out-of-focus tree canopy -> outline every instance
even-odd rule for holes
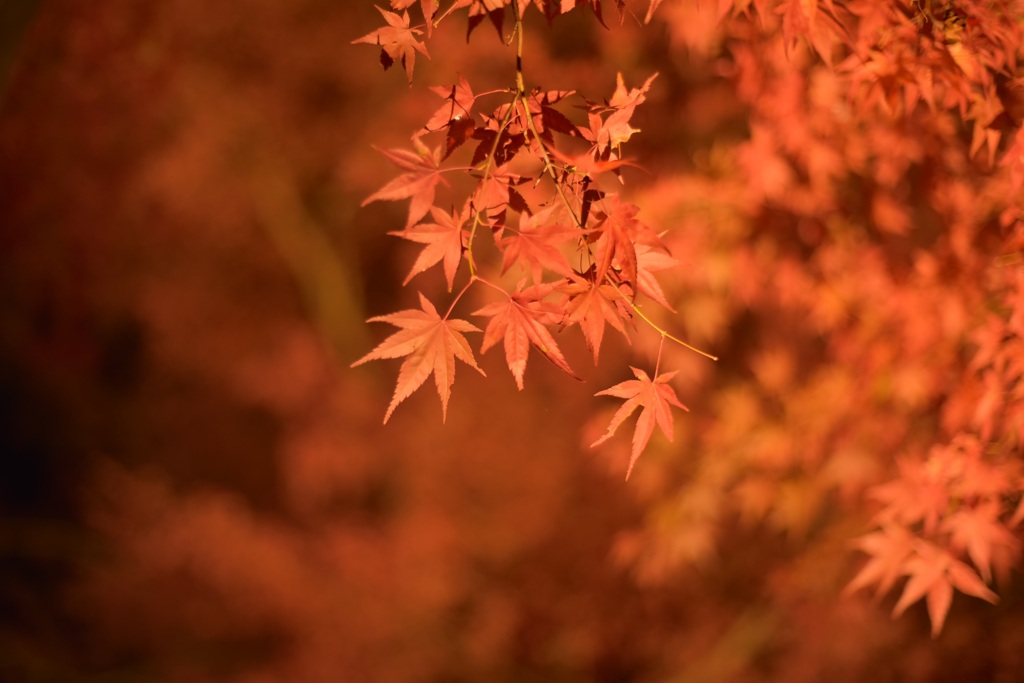
[[[416,306],[415,291],[400,287],[418,250],[387,234],[406,225],[406,205],[362,202],[395,174],[379,149],[405,145],[439,101],[425,86],[452,84],[460,73],[479,91],[510,86],[515,64],[487,22],[466,43],[464,17],[436,28],[410,88],[401,69],[382,74],[375,48],[349,43],[379,26],[372,2],[252,0],[244,3],[49,0],[0,7],[0,612],[0,678],[23,681],[424,681],[910,681],[1015,680],[1024,650],[1019,576],[1000,577],[1018,558],[1019,526],[982,504],[1019,485],[1018,405],[1020,168],[1013,162],[1022,115],[1019,76],[992,56],[997,48],[1024,58],[1011,30],[1001,45],[971,43],[973,21],[1002,27],[988,2],[966,2],[965,38],[937,5],[890,36],[864,3],[840,3],[871,68],[830,68],[820,56],[835,36],[794,30],[800,7],[821,5],[815,26],[831,26],[822,3],[794,3],[778,20],[707,8],[666,0],[646,27],[605,8],[606,30],[582,9],[552,22],[528,11],[525,71],[538,83],[598,98],[659,72],[635,118],[628,152],[645,170],[626,168],[624,189],[683,266],[657,274],[676,313],[657,314],[657,323],[721,357],[715,364],[682,348],[666,348],[662,366],[680,370],[672,385],[692,412],[676,415],[674,445],[656,435],[625,485],[628,436],[590,450],[616,408],[593,393],[632,377],[626,366],[658,355],[658,335],[606,339],[597,368],[583,339],[557,338],[582,384],[535,358],[520,393],[496,351],[479,360],[488,377],[461,371],[442,426],[435,397],[421,390],[381,426],[396,368],[347,367],[383,337],[365,318]],[[911,543],[944,539],[999,592],[996,606],[957,593],[938,639],[921,602],[891,621],[900,589],[878,601],[844,591],[868,558],[902,532]],[[444,295],[446,280],[439,267],[416,281],[425,292]],[[977,452],[973,479],[946,466]],[[917,519],[907,503],[939,484]],[[959,69],[970,85],[932,79]],[[967,524],[988,538],[985,560]]]

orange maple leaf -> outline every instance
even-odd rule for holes
[[[660,284],[654,275],[654,272],[675,268],[681,265],[679,261],[673,257],[666,251],[654,248],[645,244],[636,244],[635,251],[637,262],[637,290],[674,313],[675,310],[668,301]]]
[[[607,389],[597,392],[596,396],[607,395],[627,400],[614,415],[605,434],[590,446],[597,446],[611,437],[622,423],[627,418],[640,406],[642,409],[634,431],[631,456],[626,475],[627,480],[636,461],[652,435],[655,424],[659,426],[663,434],[672,441],[674,420],[671,410],[672,405],[688,411],[687,407],[680,402],[674,390],[668,383],[677,373],[673,372],[660,374],[653,381],[643,370],[630,366],[637,379],[625,381]]]
[[[920,541],[915,548],[916,554],[905,562],[904,571],[910,577],[893,611],[893,616],[897,617],[918,600],[925,598],[932,629],[932,636],[936,637],[941,631],[952,601],[954,588],[994,604],[999,598],[984,583],[974,570],[964,563],[954,558],[946,551],[924,541]]]
[[[875,594],[877,598],[888,592],[904,572],[905,563],[913,550],[914,537],[902,526],[888,525],[878,531],[856,539],[853,545],[872,557],[842,592],[847,595],[874,584],[876,585]]]
[[[577,238],[579,231],[570,226],[560,222],[553,215],[560,209],[560,205],[552,205],[532,215],[526,215],[521,218],[517,229],[508,229],[511,234],[501,238],[498,243],[503,253],[502,273],[507,272],[512,265],[518,263],[524,268],[528,267],[535,283],[541,283],[544,269],[563,276],[570,276],[573,270],[561,248],[564,244]]]
[[[617,77],[617,87],[607,107],[596,105],[592,106],[589,118],[590,128],[579,130],[584,138],[595,144],[595,153],[604,160],[609,152],[618,150],[621,145],[629,140],[633,134],[640,131],[629,124],[637,106],[646,101],[646,95],[657,73],[650,76],[640,88],[627,89],[621,73]],[[605,112],[610,112],[606,120],[600,115]]]
[[[461,260],[464,238],[467,233],[463,226],[467,223],[469,214],[468,207],[459,214],[454,212],[450,214],[432,206],[430,211],[436,223],[421,223],[402,231],[393,231],[388,234],[426,245],[418,256],[403,285],[407,284],[416,275],[442,261],[448,288],[451,292],[454,278]]]
[[[1000,519],[1001,506],[992,502],[972,507],[962,507],[945,519],[942,528],[950,533],[950,542],[953,549],[966,551],[968,556],[980,572],[985,581],[991,581],[993,568],[1005,574],[1019,549],[1019,541]]]
[[[420,5],[425,21],[424,25],[426,30],[426,35],[429,37],[432,31],[433,22],[431,21],[439,7],[439,0],[391,0],[391,5],[393,9],[400,10],[404,10],[411,6],[418,1]]]
[[[384,424],[388,421],[397,405],[418,389],[432,372],[442,404],[443,421],[446,417],[447,405],[454,379],[456,356],[485,376],[484,371],[478,366],[463,333],[481,331],[466,320],[442,318],[432,304],[420,293],[421,310],[410,309],[382,316],[371,317],[367,322],[386,322],[402,329],[386,339],[369,353],[350,366],[355,367],[368,361],[408,356],[401,366],[394,394],[384,418]]]
[[[589,280],[572,272],[571,277],[562,284],[562,290],[570,298],[565,305],[566,321],[570,324],[578,323],[583,333],[587,346],[592,352],[595,364],[598,360],[606,323],[610,324],[624,336],[628,343],[630,340],[623,322],[630,320],[630,311],[623,299],[612,285]]]
[[[515,379],[518,389],[523,390],[523,377],[526,367],[530,344],[557,367],[576,379],[580,379],[572,370],[555,340],[546,326],[559,322],[562,316],[561,307],[540,300],[552,287],[543,285],[523,289],[520,282],[520,289],[506,301],[489,304],[473,314],[492,317],[484,333],[481,354],[485,352],[503,338],[507,364]]]
[[[362,201],[361,207],[378,200],[397,200],[411,198],[406,228],[409,228],[425,216],[433,203],[437,184],[441,182],[447,183],[441,174],[440,163],[440,148],[431,150],[418,138],[412,138],[417,150],[411,151],[402,149],[380,150],[388,159],[401,168],[407,171],[389,182],[383,187]]]
[[[378,10],[389,24],[351,42],[354,44],[361,43],[375,44],[381,47],[381,62],[385,70],[389,69],[396,59],[401,62],[406,72],[408,79],[411,85],[416,54],[417,51],[429,58],[425,44],[415,38],[422,32],[418,29],[410,27],[410,19],[407,11],[400,16],[394,12],[384,10],[378,7]]]
[[[470,85],[461,74],[457,85],[434,87],[430,89],[445,100],[445,104],[435,111],[426,124],[424,130],[428,132],[433,132],[447,128],[446,144],[444,158],[448,157],[455,149],[467,141],[472,135],[475,129],[475,122],[472,111],[476,97]]]
[[[635,205],[619,201],[618,195],[608,195],[601,203],[601,209],[594,212],[595,224],[592,230],[593,249],[596,260],[596,278],[601,281],[613,266],[620,271],[622,280],[635,287],[637,280],[637,256],[636,247],[641,244],[667,251],[657,234],[649,227],[636,218],[639,208]]]

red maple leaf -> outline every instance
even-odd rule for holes
[[[577,238],[581,232],[571,226],[559,223],[553,215],[561,209],[562,204],[554,204],[530,216],[522,216],[517,229],[508,228],[509,235],[502,237],[499,241],[499,246],[503,252],[503,273],[507,271],[515,262],[529,268],[535,283],[541,283],[544,269],[563,276],[571,276],[572,268],[560,246]]]
[[[954,588],[994,604],[999,599],[968,565],[954,558],[946,551],[924,541],[919,541],[915,549],[916,554],[905,562],[904,572],[910,577],[899,600],[894,607],[893,616],[897,617],[918,600],[925,598],[932,627],[932,636],[936,637],[940,633],[951,604]]]
[[[383,316],[372,317],[367,322],[386,322],[401,328],[365,356],[353,363],[352,368],[369,361],[408,356],[401,366],[394,394],[384,418],[384,424],[388,421],[397,405],[418,389],[432,372],[442,405],[443,421],[446,417],[447,405],[455,375],[455,357],[459,358],[483,375],[484,371],[478,366],[463,333],[481,331],[466,320],[441,318],[431,303],[420,292],[419,297],[422,310],[409,309]]]
[[[878,597],[888,592],[903,573],[905,563],[913,550],[914,537],[902,526],[894,525],[887,525],[880,530],[857,539],[853,545],[870,556],[868,561],[844,590],[844,594],[851,594],[865,587],[876,584],[875,593]]]
[[[489,18],[496,29],[499,36],[503,36],[503,27],[505,8],[512,0],[456,0],[446,12],[447,13],[460,8],[469,7],[469,13],[466,38],[468,42],[472,32],[485,18]]]
[[[551,106],[574,94],[571,90],[566,91],[560,90],[544,91],[538,88],[533,90],[524,102],[525,108],[529,110],[533,123],[533,127],[538,133],[541,139],[549,144],[545,148],[554,144],[553,132],[558,132],[568,136],[578,137],[582,135],[578,128],[563,114]],[[518,119],[523,124],[529,126],[525,121],[525,113]]]
[[[579,129],[584,138],[595,144],[595,158],[605,160],[611,152],[615,151],[635,133],[640,130],[631,127],[630,122],[637,106],[646,100],[646,94],[657,74],[651,75],[640,88],[627,90],[621,72],[617,77],[617,88],[607,106],[591,105],[589,119],[590,129]],[[605,120],[600,115],[605,112],[610,112]]]
[[[573,9],[582,6],[588,6],[603,27],[608,28],[603,18],[601,0],[561,0],[561,10],[563,14]],[[621,15],[624,8],[625,0],[616,0],[616,4]]]
[[[417,258],[403,284],[406,285],[416,275],[442,261],[449,292],[451,291],[454,278],[460,262],[466,233],[463,227],[467,223],[469,212],[467,207],[459,215],[454,212],[450,214],[432,206],[430,210],[436,223],[421,223],[402,231],[393,231],[388,233],[426,245]]]
[[[431,132],[447,129],[446,143],[444,157],[445,159],[457,148],[467,141],[473,134],[475,130],[475,120],[472,114],[472,110],[476,97],[466,79],[461,74],[457,85],[433,87],[430,89],[447,101],[431,116],[424,129]]]
[[[376,30],[360,38],[353,40],[353,44],[362,43],[375,44],[381,46],[381,62],[385,70],[389,69],[395,60],[399,60],[405,69],[408,79],[411,85],[416,53],[417,51],[429,58],[425,44],[415,38],[422,32],[418,29],[411,28],[408,12],[404,12],[401,16],[393,12],[387,11],[377,7],[389,25]]]
[[[592,179],[605,172],[612,172],[619,176],[621,167],[626,166],[631,166],[635,168],[641,167],[631,160],[619,158],[616,154],[610,154],[604,159],[599,158],[591,151],[585,151],[578,155],[565,152],[555,147],[549,147],[548,153],[563,164],[563,173],[580,178],[587,178]],[[588,129],[579,129],[585,137],[589,135]]]
[[[390,4],[394,10],[404,10],[416,3],[419,2],[425,22],[426,34],[429,38],[432,28],[432,20],[439,7],[439,0],[391,0]]]
[[[583,332],[586,343],[593,355],[595,364],[597,364],[606,321],[630,341],[622,320],[630,320],[630,311],[626,303],[612,285],[590,280],[573,273],[570,278],[561,285],[562,291],[570,297],[565,305],[566,317],[569,324],[578,323]]]
[[[596,263],[596,279],[602,280],[613,266],[620,270],[622,280],[635,286],[637,282],[638,269],[636,249],[638,243],[665,250],[665,248],[657,234],[648,226],[640,222],[636,217],[639,209],[636,205],[620,202],[617,195],[611,193],[602,202],[600,211],[594,212],[595,224],[592,233]]]
[[[544,14],[548,21],[550,22],[558,15],[573,8],[573,4],[564,0],[520,0],[518,6],[520,19],[522,19],[528,6],[531,4],[537,7],[540,12]]]
[[[401,149],[379,150],[392,162],[407,172],[395,178],[363,201],[361,207],[378,200],[397,200],[411,198],[406,228],[410,227],[424,217],[432,205],[435,197],[437,183],[446,182],[440,173],[440,148],[431,150],[418,138],[413,138],[416,152]]]
[[[531,213],[525,199],[515,186],[530,182],[531,178],[510,173],[506,164],[491,170],[479,183],[472,201],[474,209],[483,213],[484,221],[495,233],[495,237],[500,239],[505,223],[508,209],[522,213]]]
[[[522,125],[516,121],[515,116],[508,125],[503,127],[501,123],[509,105],[502,105],[489,116],[483,114],[484,126],[473,129],[472,138],[480,141],[473,154],[470,164],[476,167],[489,157],[493,157],[494,163],[499,166],[505,165],[510,161],[520,152],[527,141]]]
[[[506,301],[489,304],[473,314],[492,317],[484,333],[481,355],[503,338],[507,364],[515,379],[518,389],[523,390],[523,377],[527,363],[530,344],[556,366],[574,378],[580,379],[572,370],[547,327],[560,321],[563,312],[559,306],[542,300],[553,288],[549,285],[534,286],[524,289],[521,282],[517,292]]]
[[[673,440],[673,428],[674,420],[671,410],[673,405],[684,410],[689,410],[679,400],[674,390],[668,383],[677,373],[673,372],[660,374],[653,380],[642,370],[631,367],[636,379],[625,381],[607,389],[597,392],[596,396],[607,395],[627,400],[614,415],[605,434],[590,446],[595,447],[611,437],[624,420],[628,418],[638,407],[642,408],[633,435],[631,456],[626,475],[627,480],[636,461],[652,435],[655,424],[659,426],[662,432],[669,440]]]
[[[671,269],[679,266],[680,262],[664,250],[655,248],[641,243],[635,247],[637,262],[637,279],[636,284],[638,291],[671,311],[675,312],[674,308],[669,304],[659,282],[653,274],[658,271]]]
[[[945,519],[942,528],[950,533],[950,545],[955,550],[965,550],[973,563],[987,582],[991,580],[993,567],[1004,573],[1009,567],[1013,557],[1019,550],[1019,541],[1007,528],[999,518],[1001,510],[999,505],[992,503],[971,507],[964,507],[958,510]]]

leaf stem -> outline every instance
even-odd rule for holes
[[[512,298],[508,291],[501,287],[480,276],[475,276],[475,280],[480,282],[482,284],[486,285],[510,298]]]
[[[632,309],[640,318],[665,339],[672,341],[702,356],[714,361],[719,361],[718,357],[691,345],[668,332],[663,328],[648,317],[639,306],[621,291],[615,282],[611,280],[610,276],[606,276],[606,280],[611,284],[618,294],[630,305]]]
[[[664,346],[665,338],[666,338],[665,334],[661,334],[660,337],[659,347],[654,373],[654,379],[657,379],[659,373],[662,354]]]
[[[442,319],[447,320],[453,311],[457,303],[473,284],[479,279],[475,275],[471,277],[455,297],[446,311]]]
[[[455,9],[459,8],[459,3],[457,0],[453,0],[453,1],[446,11],[440,16],[432,22],[434,28],[437,28],[441,21],[451,14]]]

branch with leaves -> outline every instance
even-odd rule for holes
[[[438,25],[459,10],[467,10],[467,36],[486,18],[510,50],[510,87],[478,94],[462,75],[453,85],[431,88],[444,101],[412,137],[413,148],[382,151],[403,172],[364,201],[410,200],[405,228],[390,233],[423,246],[404,283],[441,264],[449,292],[463,282],[443,316],[421,292],[419,309],[370,318],[402,328],[353,365],[379,359],[405,357],[385,419],[433,373],[444,416],[454,379],[456,358],[480,371],[463,333],[480,331],[469,322],[451,317],[467,290],[479,284],[497,299],[472,313],[487,321],[480,353],[502,342],[507,365],[521,390],[531,348],[574,379],[578,379],[556,340],[557,333],[577,326],[597,364],[607,326],[629,339],[638,319],[662,338],[693,348],[664,329],[640,308],[641,295],[671,310],[654,273],[677,265],[658,233],[638,218],[639,208],[623,199],[614,188],[624,167],[634,165],[621,150],[638,130],[629,124],[637,107],[643,104],[657,74],[636,88],[629,88],[620,74],[612,97],[598,103],[569,91],[528,87],[524,64],[525,15],[531,5],[550,21],[567,12],[585,7],[604,25],[600,0],[457,0],[442,11],[436,0],[421,0],[422,24],[412,25],[408,11],[413,1],[391,0],[391,11],[380,9],[387,25],[353,42],[378,45],[384,69],[400,61],[411,83],[416,55],[429,55],[424,41]],[[599,393],[625,399],[602,444],[636,407],[644,406],[636,426],[628,475],[657,423],[671,440],[671,406],[683,407],[669,383],[674,373],[649,376],[634,367],[636,378]],[[454,208],[446,211],[437,205],[438,189],[449,189],[448,173],[464,174],[475,182],[468,194],[445,193]],[[481,263],[481,240],[492,241],[501,263]],[[574,121],[561,108],[572,99],[586,114],[586,121]],[[468,162],[456,166],[451,159],[469,155]],[[504,276],[517,269],[522,276],[513,281]],[[615,2],[623,17],[625,1]]]
[[[1024,4],[1019,0],[653,0],[644,3],[645,21],[659,8],[677,45],[707,55],[745,108],[749,140],[709,152],[733,200],[751,219],[761,251],[739,242],[724,259],[735,259],[732,283],[748,312],[781,311],[809,326],[813,358],[792,361],[794,365],[833,364],[818,377],[826,387],[835,367],[846,366],[862,414],[937,427],[916,443],[906,428],[876,454],[887,463],[906,452],[890,483],[871,482],[863,471],[841,487],[873,498],[880,508],[870,531],[853,545],[869,557],[848,592],[874,587],[882,595],[905,579],[895,613],[923,600],[938,635],[956,591],[989,601],[997,599],[989,584],[1020,561],[1024,503],[1022,470],[1024,286],[1018,261],[1023,250],[1024,90],[1019,66],[1024,58]],[[656,322],[637,301],[643,298],[671,310],[655,274],[676,265],[661,235],[644,223],[614,183],[632,163],[622,152],[637,132],[631,122],[655,80],[630,88],[620,75],[610,98],[598,103],[569,91],[532,88],[523,67],[524,18],[531,6],[550,21],[567,11],[587,9],[604,25],[600,0],[455,0],[442,9],[436,0],[420,1],[424,22],[413,26],[406,11],[413,1],[394,0],[384,27],[356,41],[378,45],[384,67],[400,62],[411,80],[416,57],[428,55],[425,42],[440,22],[464,10],[469,33],[488,20],[515,59],[507,88],[477,94],[465,79],[434,91],[444,101],[413,139],[413,149],[384,152],[403,172],[366,201],[410,199],[407,224],[394,234],[423,246],[406,281],[440,264],[449,290],[457,292],[442,317],[426,307],[376,319],[403,326],[415,313],[418,331],[399,331],[361,361],[407,355],[388,414],[433,372],[444,407],[450,394],[456,356],[475,366],[461,335],[477,329],[452,316],[466,292],[474,288],[496,299],[472,313],[485,321],[481,354],[501,343],[513,378],[522,389],[531,347],[565,372],[576,377],[558,343],[558,332],[577,326],[596,363],[608,327],[628,338],[640,323],[667,341],[688,345]],[[801,457],[744,435],[733,440],[735,471],[728,479],[762,515],[773,509],[791,465],[814,497],[830,484],[797,463],[833,461],[837,472],[846,466],[829,450],[834,439],[856,454],[879,435],[850,424],[850,413],[821,410],[820,425]],[[633,368],[633,377],[597,394],[623,400],[601,444],[638,410],[627,477],[657,426],[671,439],[674,408],[683,408],[659,354],[654,370]],[[452,200],[450,211],[434,205],[453,172],[472,176],[474,189]],[[771,417],[790,444],[805,425],[785,411]],[[793,415],[804,415],[816,385],[790,388]],[[942,320],[914,323],[926,308],[956,308]],[[942,368],[930,381],[924,348]],[[860,385],[860,373],[875,378],[879,395]],[[569,102],[578,102],[584,116],[567,115]],[[758,276],[748,266],[771,261]]]

